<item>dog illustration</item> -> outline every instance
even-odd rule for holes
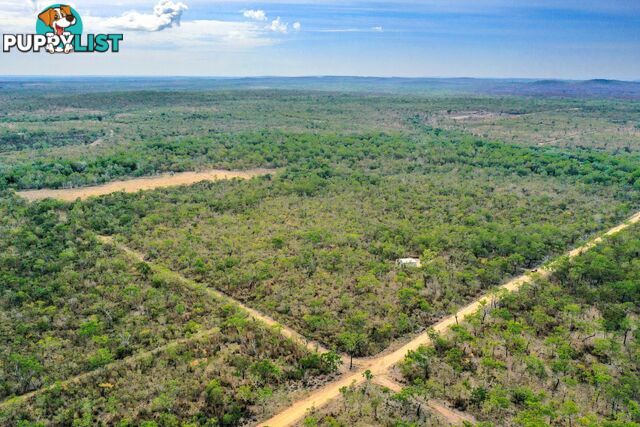
[[[58,7],[54,7],[47,9],[38,15],[39,19],[52,29],[55,35],[60,36],[69,34],[66,29],[76,24],[76,19],[71,10],[70,6],[65,5],[61,5]],[[69,53],[73,48],[71,44],[65,44],[64,47],[54,47],[51,43],[46,46],[47,51],[50,53],[60,52]]]

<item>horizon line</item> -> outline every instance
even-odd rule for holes
[[[23,78],[60,79],[93,78],[115,79],[120,78],[159,79],[216,79],[221,80],[244,79],[271,79],[338,78],[402,80],[483,80],[506,81],[538,82],[542,81],[557,82],[579,82],[602,81],[630,83],[640,83],[640,78],[634,79],[623,79],[600,77],[587,78],[581,79],[557,77],[480,77],[458,76],[387,76],[363,75],[286,75],[231,76],[201,75],[134,75],[89,74],[79,75],[49,75],[27,74],[0,74],[0,78],[10,78],[14,79]]]

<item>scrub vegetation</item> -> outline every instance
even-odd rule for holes
[[[337,369],[335,359],[309,352],[249,318],[232,305],[213,300],[205,293],[189,289],[143,262],[135,262],[112,247],[99,244],[94,234],[76,222],[62,204],[50,201],[32,205],[4,192],[0,205],[0,277],[2,282],[0,328],[2,335],[0,350],[0,397],[0,425],[15,425],[31,421],[59,425],[83,425],[154,422],[166,425],[180,421],[219,424],[236,424],[264,416],[288,398],[286,392],[311,386]],[[28,392],[48,388],[36,394]]]
[[[309,351],[201,290],[187,288],[161,272],[166,268],[233,297],[335,351],[358,357],[376,354],[406,335],[428,329],[431,324],[508,279],[563,253],[637,211],[640,188],[640,112],[636,99],[533,97],[494,94],[334,92],[303,90],[141,90],[121,82],[102,92],[74,89],[63,97],[46,91],[46,83],[17,91],[11,83],[0,89],[0,330],[0,425],[252,425],[333,376],[339,366],[335,352],[321,355]],[[424,406],[418,415],[412,396],[442,400],[486,423],[516,425],[636,425],[637,417],[636,292],[637,228],[564,265],[549,281],[540,281],[455,329],[452,337],[438,337],[436,346],[409,355],[395,373],[408,387],[400,396],[371,383],[343,390],[344,402],[309,417],[307,425],[432,425],[438,422]],[[246,180],[234,179],[132,193],[121,192],[70,202],[47,200],[28,202],[16,195],[18,190],[81,187],[152,174],[211,169],[270,169],[274,172]],[[116,247],[100,243],[104,234],[144,255],[147,262],[138,262]],[[399,266],[397,258],[420,257],[422,267]]]
[[[120,235],[133,247],[158,262],[253,305],[310,337],[359,357],[381,351],[395,338],[420,329],[508,277],[560,253],[587,236],[628,216],[637,196],[634,162],[629,158],[594,153],[587,156],[484,142],[441,133],[439,137],[426,132],[424,139],[384,135],[327,138],[291,137],[276,145],[269,155],[284,158],[282,173],[245,182],[203,183],[194,186],[134,195],[118,194],[76,205],[73,213],[88,220],[88,226],[102,233]],[[394,260],[406,256],[422,257],[424,269],[399,268]]]
[[[640,373],[638,369],[638,357],[640,353],[640,335],[638,331],[639,279],[640,228],[636,227],[609,240],[577,258],[563,262],[550,280],[540,280],[516,293],[507,296],[495,307],[489,307],[453,329],[450,337],[437,337],[435,346],[409,354],[398,370],[418,395],[448,399],[454,407],[473,413],[485,425],[524,425],[637,426],[640,421]]]

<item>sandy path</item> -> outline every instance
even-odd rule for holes
[[[335,381],[313,392],[306,397],[296,402],[291,406],[270,419],[258,425],[276,427],[291,426],[305,417],[309,410],[323,406],[340,395],[340,388],[354,383],[359,384],[365,380],[362,374],[368,368],[375,377],[385,376],[388,370],[402,360],[408,351],[414,350],[423,345],[430,345],[431,341],[428,333],[424,332],[411,340],[395,349],[385,352],[381,356],[368,359],[360,359],[358,368],[342,376]],[[476,312],[486,304],[490,304],[493,298],[499,298],[499,292],[513,292],[532,280],[535,276],[548,277],[553,270],[553,263],[548,266],[532,271],[512,279],[505,284],[497,288],[498,294],[494,291],[487,295],[481,297],[461,309],[456,313],[439,321],[431,328],[440,333],[447,333],[450,327],[467,316]],[[615,234],[640,221],[640,211],[623,223],[607,231],[604,235],[606,236]],[[602,237],[597,237],[577,248],[567,252],[566,256],[574,257],[591,248],[602,241]]]
[[[392,391],[396,393],[400,392],[403,388],[402,384],[401,384],[396,381],[392,379],[387,375],[382,376],[374,377],[372,381],[376,384],[387,388]]]
[[[309,340],[294,330],[281,324],[274,319],[219,291],[202,284],[189,279],[184,276],[169,269],[147,261],[142,254],[116,241],[112,237],[106,236],[98,236],[99,240],[104,243],[113,245],[137,261],[142,261],[147,263],[153,269],[168,275],[190,289],[196,289],[204,292],[213,298],[222,301],[233,304],[249,315],[253,319],[276,329],[283,336],[294,341],[312,351],[323,353],[329,352],[329,349],[314,341]],[[348,357],[344,354],[343,361]]]
[[[408,351],[432,343],[426,332],[417,336],[407,343],[396,348],[392,346],[380,356],[372,358],[354,360],[356,367],[353,371],[345,373],[333,382],[327,384],[298,401],[275,416],[260,425],[273,427],[290,426],[302,419],[311,409],[323,406],[338,396],[342,387],[364,382],[363,372],[368,369],[373,373],[377,383],[384,382],[388,370],[403,359]],[[297,332],[282,325],[273,319],[220,292],[191,280],[166,268],[147,262],[152,269],[168,274],[185,286],[205,291],[212,297],[233,303],[254,319],[278,329],[281,335],[296,341],[312,351],[325,352],[330,351],[318,343],[308,340]],[[58,383],[0,402],[0,408],[31,398],[58,385],[67,385],[76,384],[100,371],[114,369],[122,365],[162,351],[171,345],[205,337],[219,331],[215,328],[197,334],[190,338],[182,338],[166,343],[160,347],[142,352],[112,363],[94,371],[88,371]],[[441,333],[446,333],[449,327],[456,323],[456,319],[463,320],[466,315],[472,314],[496,297],[496,292],[484,296],[463,308],[453,315],[445,318],[434,325],[433,329]],[[532,280],[532,275],[528,273],[515,278],[498,288],[511,293]],[[106,244],[114,245],[137,261],[145,261],[143,255],[115,241],[111,237],[99,236],[99,240]],[[640,221],[640,211],[625,222],[608,230],[603,236],[613,235]],[[603,241],[602,237],[598,237],[568,252],[566,256],[575,257]],[[536,275],[546,277],[552,273],[552,266],[537,270]],[[439,406],[451,411],[447,406],[435,404],[428,405],[437,412]],[[391,384],[381,383],[393,390],[398,390],[398,385]],[[347,356],[343,355],[343,362],[347,365]]]
[[[149,177],[145,177],[111,182],[95,186],[66,189],[46,189],[21,191],[16,194],[30,201],[41,200],[47,198],[53,198],[66,201],[74,201],[78,199],[85,199],[92,196],[99,196],[121,191],[128,193],[159,188],[192,184],[206,180],[215,181],[235,178],[248,179],[256,176],[275,173],[274,169],[252,169],[241,171],[212,170],[197,172],[186,172],[171,174],[165,174]]]
[[[475,418],[468,414],[455,410],[436,400],[430,400],[426,401],[421,399],[416,399],[417,402],[426,406],[433,412],[440,417],[450,425],[460,425],[466,421],[472,424],[476,423]],[[396,393],[400,392],[404,386],[385,375],[382,376],[373,379],[374,383],[387,388]]]
[[[153,349],[143,351],[122,359],[116,361],[94,370],[84,372],[80,374],[44,387],[0,402],[0,409],[12,405],[17,404],[34,397],[46,391],[61,387],[65,388],[71,385],[80,384],[83,380],[91,378],[94,375],[107,371],[117,369],[117,368],[143,359],[150,355],[155,355],[167,350],[170,347],[174,345],[185,344],[214,335],[219,334],[220,328],[213,328],[199,332],[188,338],[181,338],[167,342],[161,346]]]
[[[448,407],[444,404],[435,400],[430,400],[424,403],[433,412],[442,417],[445,421],[451,425],[458,426],[463,425],[464,421],[474,425],[478,422],[474,418],[469,415]]]
[[[102,243],[115,246],[137,262],[146,262],[153,271],[162,273],[170,276],[184,286],[207,294],[212,298],[235,305],[248,314],[251,318],[275,329],[284,337],[290,339],[312,351],[326,354],[329,350],[317,342],[309,340],[292,329],[282,325],[272,318],[261,313],[230,297],[225,294],[189,279],[164,267],[146,261],[143,255],[116,241],[111,236],[97,236]],[[98,370],[87,371],[57,383],[61,385],[69,385],[76,384],[98,372],[115,369],[119,366],[139,360],[145,356],[157,354],[165,350],[171,345],[185,343],[212,335],[219,332],[219,328],[212,329],[200,332],[189,338],[181,338],[168,342],[157,348],[144,351],[106,365]],[[54,384],[0,402],[0,408],[26,400],[57,386]],[[343,366],[347,366],[348,356],[342,354]]]

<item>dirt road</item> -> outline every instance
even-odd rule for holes
[[[423,345],[430,345],[431,341],[428,333],[424,332],[406,343],[395,348],[389,349],[380,356],[368,359],[359,359],[358,368],[342,376],[335,381],[326,385],[310,394],[275,416],[258,426],[281,427],[290,426],[301,420],[312,409],[321,407],[340,395],[340,388],[354,383],[359,384],[364,381],[363,373],[368,369],[375,376],[385,376],[388,370],[402,360],[409,350],[414,350]],[[492,299],[500,296],[493,292],[488,295],[483,296],[461,309],[456,313],[439,321],[431,328],[440,333],[447,333],[450,326],[481,309],[486,304],[490,304]],[[513,292],[532,280],[535,276],[548,277],[553,270],[553,263],[546,267],[526,273],[511,280],[498,288],[498,291]],[[640,221],[640,211],[623,223],[607,231],[604,235],[613,235]],[[568,252],[565,256],[574,257],[591,248],[601,241],[603,237],[597,237],[579,247]]]
[[[164,174],[156,176],[117,181],[95,186],[66,189],[46,189],[21,191],[16,194],[30,201],[41,200],[47,198],[53,198],[65,201],[73,201],[94,196],[99,196],[121,191],[128,193],[159,188],[192,184],[206,180],[215,181],[235,178],[248,179],[257,176],[276,173],[274,169],[253,169],[241,171],[212,170],[197,172],[186,172],[171,174]]]
[[[296,331],[281,324],[274,319],[261,313],[237,300],[221,292],[187,278],[180,274],[170,270],[168,268],[146,261],[142,254],[116,241],[112,238],[107,236],[98,236],[99,240],[106,244],[110,244],[115,246],[137,261],[142,261],[147,262],[153,270],[160,271],[178,281],[185,286],[193,289],[197,289],[204,292],[215,299],[233,304],[243,310],[252,318],[278,330],[281,335],[294,341],[313,351],[324,353],[329,351],[327,348],[316,342],[307,339]],[[343,362],[348,356],[343,355]]]
[[[326,354],[329,350],[317,342],[309,340],[295,331],[281,324],[274,319],[261,313],[230,297],[223,293],[187,278],[162,266],[146,261],[143,255],[116,241],[111,236],[97,236],[102,243],[116,247],[137,262],[146,262],[154,272],[167,275],[189,289],[194,289],[207,294],[212,298],[230,303],[245,311],[251,318],[275,329],[283,336],[294,341],[312,351]],[[168,342],[157,348],[141,352],[121,360],[116,361],[103,367],[99,371],[116,369],[120,366],[166,350],[169,346],[203,338],[219,332],[219,328],[214,328],[196,334],[189,338],[181,338]],[[0,402],[0,409],[8,405],[15,404],[34,397],[59,385],[69,385],[76,384],[92,376],[98,371],[87,371],[55,384],[38,389]],[[348,355],[341,355],[343,360],[343,366],[348,366]]]
[[[320,407],[339,396],[341,388],[353,383],[358,384],[364,381],[363,373],[368,369],[374,374],[374,378],[386,376],[388,370],[402,360],[408,351],[432,343],[426,332],[415,337],[406,343],[393,345],[377,357],[356,360],[356,368],[311,393],[275,416],[260,425],[273,427],[290,426],[302,419],[310,409]],[[282,335],[296,341],[314,351],[324,352],[329,351],[318,343],[308,340],[293,330],[282,325],[275,320],[218,291],[189,279],[164,267],[148,262],[152,269],[171,276],[187,287],[202,290],[214,298],[229,301],[247,312],[249,316],[270,326],[277,328]],[[489,304],[493,298],[500,297],[493,292],[480,298],[461,309],[455,314],[445,318],[434,325],[433,329],[441,333],[446,333],[448,328],[468,315],[474,313],[485,304]],[[169,345],[189,339],[179,339],[152,350],[143,352],[105,366],[100,369],[114,369],[122,364],[163,350]],[[511,280],[497,289],[509,292],[515,291],[524,284],[532,280],[533,275],[529,272]],[[137,261],[144,261],[143,255],[108,237],[100,236],[99,238],[103,243],[115,245]],[[625,222],[607,231],[604,236],[613,235],[640,221],[640,211]],[[602,237],[598,237],[568,252],[565,256],[574,257],[586,251],[602,241]],[[35,396],[54,386],[49,386],[5,401],[0,402],[0,408]],[[73,384],[87,378],[95,372],[89,371],[63,381],[58,384]],[[547,267],[536,270],[536,276],[548,277],[553,270],[553,263]],[[215,329],[200,333],[190,339],[202,338],[214,332]],[[437,405],[431,409],[439,412]],[[346,356],[342,356],[346,366]],[[398,389],[395,384],[391,389]]]

